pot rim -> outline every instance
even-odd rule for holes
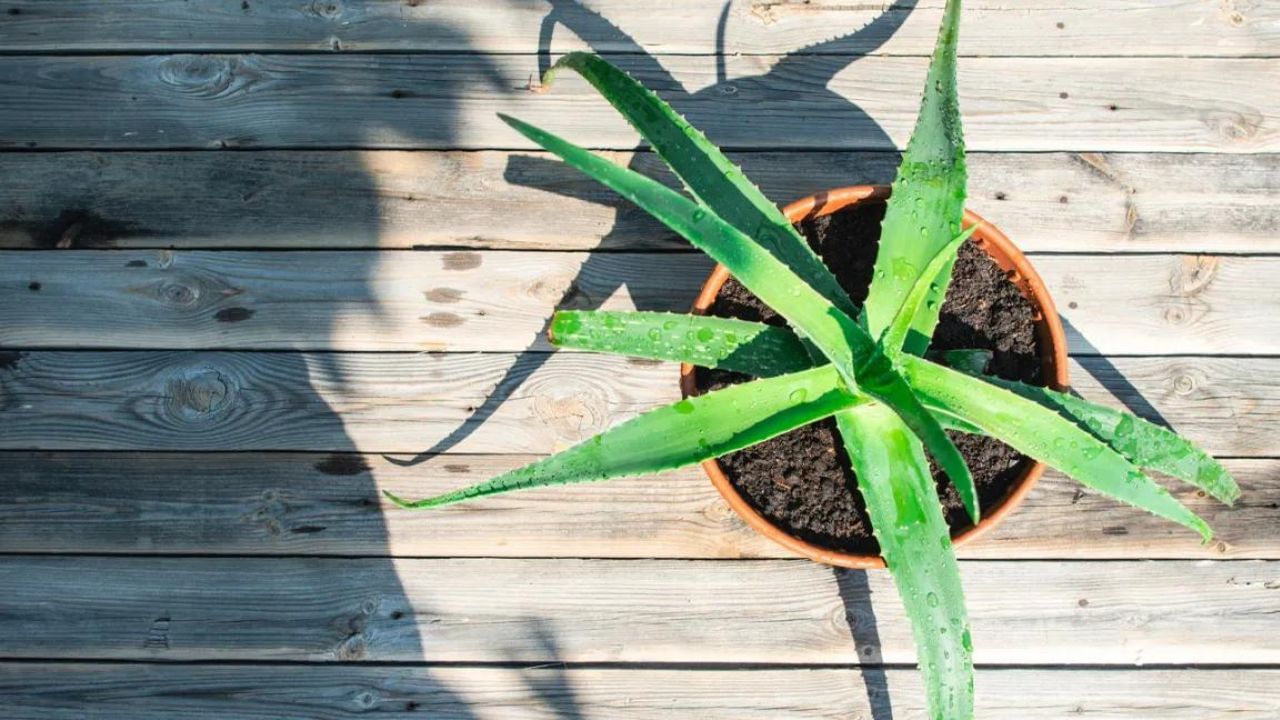
[[[995,226],[966,207],[963,219],[964,228],[982,222],[982,227],[971,237],[1002,268],[1033,306],[1033,320],[1041,353],[1042,375],[1053,389],[1066,390],[1068,383],[1067,345],[1062,325],[1049,292],[1035,269],[1019,249]],[[702,463],[702,467],[721,496],[740,518],[758,532],[794,552],[822,564],[857,569],[876,569],[886,567],[881,556],[850,553],[823,547],[792,535],[766,518],[746,501],[732,484],[715,458]],[[862,202],[885,202],[889,196],[891,187],[880,185],[859,185],[831,189],[802,198],[786,206],[782,211],[793,223],[829,214]],[[1024,500],[1047,467],[1034,459],[1011,487],[1007,494],[990,508],[985,508],[980,522],[951,537],[953,546],[959,547],[971,542],[997,525]],[[706,314],[730,274],[724,266],[717,265],[702,288],[692,308],[694,314]],[[684,397],[697,394],[693,366],[682,362],[680,370],[680,388]]]

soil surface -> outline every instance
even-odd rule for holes
[[[826,419],[719,459],[724,471],[743,497],[766,517],[795,536],[826,548],[861,554],[880,554],[848,459],[832,420]],[[961,248],[931,349],[986,348],[994,353],[986,371],[1013,380],[1043,384],[1032,307],[994,261],[970,241]],[[865,301],[873,270],[885,205],[871,204],[856,206],[797,225],[857,304]],[[949,433],[967,462],[973,476],[984,512],[1004,497],[1029,459],[997,440],[958,433]],[[732,278],[726,282],[709,313],[782,325],[783,320]],[[931,460],[946,518],[954,535],[972,526],[956,491]],[[699,368],[695,376],[700,392],[752,379],[737,373]]]

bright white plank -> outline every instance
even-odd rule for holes
[[[6,252],[0,270],[0,346],[144,349],[300,349],[304,350],[502,352],[551,349],[543,334],[555,309],[586,308],[686,311],[712,268],[711,260],[698,254],[550,253],[443,251],[419,252],[160,252]],[[1068,346],[1078,354],[1280,354],[1280,297],[1264,279],[1280,276],[1280,258],[1197,255],[1046,255],[1031,258],[1052,293],[1068,329]]]

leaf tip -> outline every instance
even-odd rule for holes
[[[548,91],[554,82],[559,70],[563,67],[571,65],[581,60],[585,57],[590,57],[594,54],[581,51],[573,51],[561,57],[544,72],[540,79],[540,86],[537,90],[539,93]]]
[[[408,501],[384,489],[382,493],[386,498],[399,507],[407,509],[412,509],[418,506],[416,503]]]

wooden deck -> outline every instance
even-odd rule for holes
[[[834,186],[889,180],[909,132],[943,0],[881,4],[807,0],[717,2],[479,0],[8,0],[0,17],[0,718],[338,718],[376,711],[380,717],[601,719],[623,717],[908,720],[925,717],[909,629],[886,573],[839,572],[790,557],[739,522],[698,471],[517,494],[430,513],[394,512],[378,491],[417,496],[489,476],[566,445],[677,395],[675,367],[550,349],[539,336],[553,307],[683,309],[711,265],[638,211],[539,153],[493,117],[506,111],[665,177],[623,122],[584,83],[566,75],[549,94],[532,93],[541,59],[586,46],[613,56],[729,149],[776,201]],[[968,0],[961,35],[961,95],[971,155],[971,207],[1006,230],[1044,274],[1069,330],[1073,384],[1082,394],[1165,421],[1226,460],[1245,492],[1233,510],[1178,490],[1219,532],[1214,544],[1050,474],[1004,526],[960,553],[976,648],[979,717],[985,720],[1276,720],[1280,713],[1280,28],[1280,4],[1239,0]]]

